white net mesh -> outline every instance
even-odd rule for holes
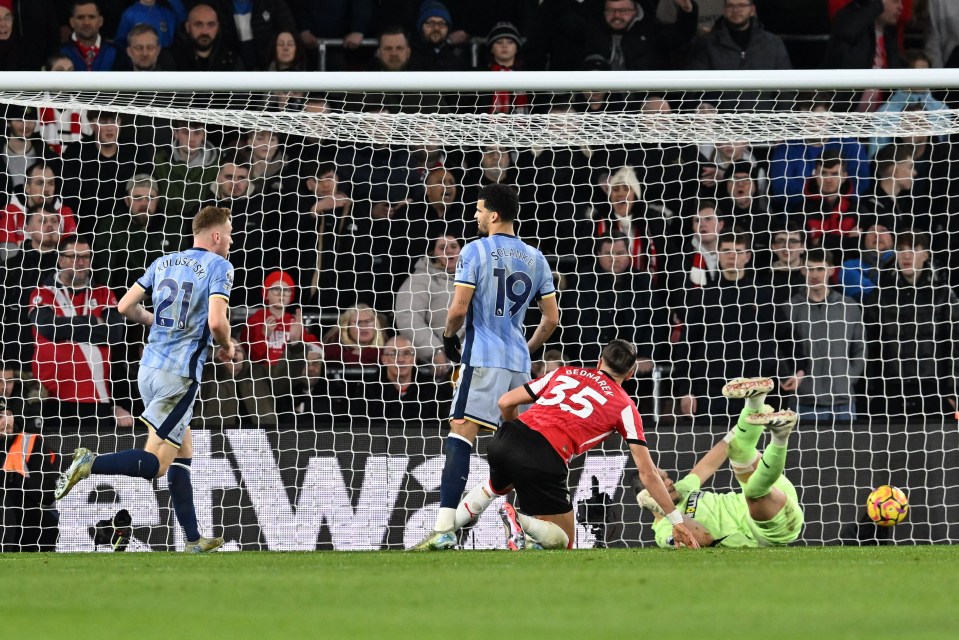
[[[729,427],[738,408],[721,400],[718,390],[728,376],[774,375],[782,388],[770,402],[799,409],[806,419],[792,438],[786,472],[806,510],[803,543],[955,542],[959,497],[955,332],[959,304],[954,293],[957,113],[936,91],[883,89],[883,110],[859,112],[863,91],[833,92],[813,94],[773,91],[760,95],[778,110],[735,111],[728,104],[755,102],[755,92],[526,92],[521,110],[493,115],[483,109],[489,92],[405,93],[0,91],[7,136],[2,159],[3,342],[6,401],[12,416],[4,461],[4,551],[110,549],[97,524],[126,508],[132,518],[130,550],[182,548],[183,536],[168,505],[167,483],[100,475],[82,482],[54,511],[50,493],[58,471],[77,443],[103,453],[143,444],[142,428],[129,426],[143,409],[135,384],[144,336],[108,310],[155,257],[190,245],[190,218],[204,204],[233,210],[236,280],[231,315],[241,352],[232,362],[208,362],[193,419],[193,484],[201,531],[225,536],[231,549],[367,549],[407,547],[432,526],[443,463],[442,448],[452,389],[440,339],[460,244],[477,236],[472,209],[481,186],[502,181],[520,192],[520,237],[543,250],[555,271],[562,317],[545,353],[534,354],[538,369],[556,361],[593,365],[604,343],[618,336],[638,343],[643,365],[628,390],[636,396],[655,458],[673,477],[684,475]],[[652,532],[632,495],[632,461],[616,438],[573,463],[570,486],[578,513],[577,546],[651,544]],[[889,482],[908,492],[912,508],[908,522],[884,531],[860,522],[869,489]],[[468,548],[501,547],[501,524],[488,514],[462,538]],[[486,477],[485,438],[481,438],[469,485]],[[736,483],[724,469],[712,488],[731,491]]]

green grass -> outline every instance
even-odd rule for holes
[[[959,582],[959,547],[802,548],[676,552],[651,549],[561,552],[454,552],[419,554],[398,552],[226,553],[203,556],[164,554],[0,554],[0,624],[12,637],[80,639],[263,638],[487,638],[654,638],[811,639],[884,637],[959,638],[954,589]]]

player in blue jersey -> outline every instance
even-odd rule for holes
[[[467,244],[459,255],[454,282],[455,286],[444,332],[444,351],[450,361],[460,363],[458,383],[453,399],[450,433],[446,442],[446,458],[441,480],[439,512],[432,532],[412,549],[419,550],[449,549],[455,545],[454,523],[456,510],[467,483],[471,450],[480,429],[496,430],[501,418],[497,402],[503,394],[530,381],[531,354],[541,347],[558,325],[559,316],[551,270],[541,252],[520,240],[513,230],[519,207],[518,197],[510,187],[499,183],[485,186],[479,193],[475,218],[482,237]],[[524,325],[526,310],[534,300],[542,312],[541,320],[528,342],[525,337]],[[461,346],[457,333],[465,323],[465,339]]]
[[[135,449],[99,456],[84,448],[77,449],[71,464],[58,481],[54,498],[63,499],[76,483],[92,474],[123,475],[151,480],[167,474],[172,507],[186,537],[186,551],[200,553],[212,551],[223,545],[223,538],[206,538],[199,535],[191,481],[192,439],[188,427],[201,378],[201,372],[214,339],[229,360],[233,355],[234,345],[231,339],[228,313],[234,270],[227,257],[232,241],[231,212],[227,208],[207,207],[197,213],[192,224],[194,243],[191,249],[163,256],[154,261],[118,303],[118,310],[130,320],[151,328],[140,365],[138,385],[146,409],[139,419],[150,429],[144,450]],[[154,310],[150,312],[141,304],[148,297]]]

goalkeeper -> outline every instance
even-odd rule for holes
[[[798,421],[797,414],[789,410],[775,412],[763,402],[775,383],[769,378],[744,378],[731,381],[723,387],[723,395],[729,398],[745,398],[746,404],[735,427],[705,455],[700,459],[688,475],[675,483],[660,469],[660,474],[687,527],[701,546],[746,547],[760,547],[786,545],[798,539],[804,523],[803,513],[794,486],[783,474],[789,436]],[[636,495],[640,506],[653,512],[655,517],[653,527],[657,545],[665,547],[673,546],[672,527],[662,516],[662,510],[645,489]],[[705,491],[700,488],[728,458],[743,492],[725,492]],[[769,430],[772,440],[761,455],[755,447],[764,428]]]

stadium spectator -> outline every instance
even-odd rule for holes
[[[104,22],[99,3],[94,0],[77,0],[72,2],[69,23],[72,30],[70,41],[61,48],[60,52],[71,58],[76,71],[112,71],[117,63],[118,54],[117,49],[102,37],[101,32]]]
[[[442,337],[448,310],[453,294],[453,280],[461,247],[458,237],[448,234],[437,237],[433,242],[428,255],[421,258],[415,263],[412,274],[401,285],[396,296],[394,308],[394,322],[398,333],[410,340],[416,351],[417,363],[433,365],[437,378],[445,377],[451,372],[452,366],[443,351]]]
[[[239,54],[240,60],[246,70],[264,70],[268,65],[270,43],[280,32],[296,32],[296,25],[293,14],[285,0],[248,0],[244,2],[238,2],[231,0],[210,0],[209,5],[213,7],[221,20],[220,31],[224,44]]]
[[[21,70],[24,66],[21,60],[21,40],[19,32],[15,28],[16,17],[13,11],[13,0],[1,0],[0,5],[0,71],[10,71]]]
[[[37,212],[46,211],[58,213],[59,231],[65,234],[73,234],[77,228],[77,222],[72,209],[64,203],[57,193],[57,178],[52,164],[37,162],[28,169],[23,187],[22,194],[12,194],[7,204],[0,212],[0,244],[6,257],[14,255],[27,237],[26,232],[30,215]]]
[[[374,365],[379,363],[379,352],[386,342],[386,322],[382,315],[366,304],[360,303],[341,313],[337,324],[324,334],[322,341],[325,362],[347,364]]]
[[[161,47],[159,35],[153,27],[147,24],[136,24],[127,34],[128,43],[125,49],[126,59],[119,62],[117,67],[121,70],[144,71],[175,71],[175,64],[171,55],[167,49]]]
[[[947,105],[934,97],[930,89],[916,88],[896,89],[883,104],[877,109],[877,113],[882,113],[881,126],[892,134],[908,128],[911,124],[928,125],[941,127],[947,120],[947,116],[935,112],[948,109]],[[910,51],[905,54],[908,68],[926,69],[930,67],[929,59],[921,52]],[[880,148],[894,141],[894,137],[890,136],[874,137],[870,139],[869,154],[873,158]],[[937,136],[936,141],[943,142],[947,140],[947,136]]]
[[[752,254],[745,234],[725,233],[719,238],[718,247],[721,275],[717,286],[691,289],[687,292],[687,303],[683,347],[688,350],[688,358],[675,363],[673,370],[673,391],[677,400],[674,410],[678,414],[716,417],[736,414],[741,407],[722,396],[721,390],[725,381],[737,377],[770,377],[778,375],[780,364],[777,349],[771,286],[751,269]]]
[[[692,70],[786,70],[792,67],[785,45],[780,37],[766,30],[757,18],[753,0],[725,0],[722,17],[717,20],[711,30],[695,40],[688,67]],[[739,91],[734,93],[728,92],[717,96],[707,95],[705,99],[722,107],[741,110],[757,108],[767,110],[776,106],[776,96],[774,92]]]
[[[477,201],[479,190],[488,184],[497,183],[512,185],[517,184],[517,171],[515,159],[516,153],[502,146],[490,145],[474,150],[468,151],[464,159],[465,168],[461,182],[463,189],[462,202],[468,207]]]
[[[815,163],[815,174],[806,180],[801,207],[797,212],[803,216],[803,223],[808,243],[812,246],[822,247],[829,251],[854,249],[858,243],[859,231],[857,214],[858,202],[844,162],[838,149],[827,149]]]
[[[627,236],[615,232],[610,235],[598,238],[595,244],[595,265],[593,269],[569,275],[567,287],[560,295],[562,321],[560,342],[571,362],[587,365],[599,359],[604,346],[613,339],[619,338],[637,346],[637,365],[635,376],[640,386],[639,396],[646,398],[652,396],[651,377],[655,361],[665,359],[662,352],[669,339],[669,314],[664,293],[653,289],[650,274],[632,270]],[[653,407],[641,407],[641,412],[648,411]]]
[[[252,367],[252,379],[261,387],[267,390],[268,397],[273,399],[278,422],[292,420],[293,406],[292,372],[293,364],[290,359],[290,346],[301,342],[318,343],[316,337],[304,329],[301,308],[292,309],[291,304],[295,290],[294,279],[284,271],[273,271],[268,274],[263,282],[262,293],[265,304],[248,318],[241,332],[240,341],[247,346]]]
[[[133,418],[127,409],[114,402],[111,393],[111,345],[123,343],[125,339],[124,322],[116,310],[117,298],[108,287],[94,284],[92,280],[92,252],[89,242],[72,235],[60,242],[56,274],[51,274],[29,296],[28,316],[36,341],[32,370],[34,376],[56,402],[55,415],[60,417],[99,418],[112,415],[118,427],[133,427]]]
[[[452,172],[441,166],[429,170],[426,175],[425,186],[425,198],[423,203],[413,204],[407,208],[407,217],[410,222],[408,248],[410,257],[416,260],[428,254],[430,239],[445,235],[450,235],[456,238],[463,238],[467,236],[466,210],[459,198],[460,189]],[[469,236],[476,234],[474,228]]]
[[[303,362],[303,366],[293,378],[294,404],[294,411],[297,416],[296,423],[308,429],[315,429],[319,425],[326,425],[350,419],[350,397],[355,393],[343,377],[332,378],[326,377],[322,349],[316,344],[293,345],[290,350],[299,350],[302,354],[302,360],[297,353],[294,360]]]
[[[380,351],[380,375],[376,380],[362,385],[363,396],[351,402],[350,414],[356,416],[366,416],[371,420],[383,420],[394,424],[414,426],[414,422],[433,421],[449,415],[449,403],[452,389],[450,384],[439,384],[434,381],[430,372],[416,365],[416,352],[410,340],[402,336],[395,336],[388,339]]]
[[[449,11],[443,3],[436,0],[426,0],[422,5],[416,22],[417,34],[410,44],[412,49],[409,69],[419,71],[466,71],[467,65],[462,56],[462,50],[448,42],[452,21]]]
[[[116,112],[100,111],[89,114],[93,134],[67,146],[63,153],[63,198],[76,211],[78,232],[85,235],[94,230],[98,216],[109,215],[120,203],[126,183],[139,170],[149,171],[153,153],[149,146],[135,143],[132,139],[132,131],[128,137],[122,116]]]
[[[352,53],[360,47],[364,38],[372,36],[375,32],[372,25],[374,17],[382,13],[384,8],[376,6],[375,0],[287,0],[299,29],[299,36],[307,49],[316,50],[320,39],[343,39],[342,49],[335,47],[328,48],[326,69],[332,71],[343,71],[356,59]]]
[[[268,130],[248,131],[244,138],[244,143],[249,154],[249,177],[251,189],[251,194],[286,194],[290,189],[287,183],[291,180],[291,175],[296,175],[297,171],[291,160],[287,155],[283,141],[278,133]]]
[[[378,39],[378,45],[375,56],[373,70],[390,71],[404,71],[409,69],[410,60],[412,52],[406,31],[400,26],[392,26],[383,30]]]
[[[305,47],[303,43],[295,32],[284,31],[277,34],[270,45],[267,71],[309,71]]]
[[[204,125],[176,119],[172,124],[173,130],[173,139],[170,146],[159,148],[156,152],[153,163],[153,174],[160,184],[160,191],[165,203],[166,214],[188,217],[196,210],[208,187],[214,180],[218,169],[219,151],[208,141]]]
[[[871,169],[868,159],[868,147],[852,138],[833,138],[824,140],[798,140],[787,141],[774,147],[769,157],[769,190],[774,209],[786,209],[789,198],[798,198],[802,196],[806,178],[811,177],[815,170],[815,162],[822,154],[825,149],[838,148],[841,156],[846,164],[846,170],[855,186],[854,192],[861,196],[867,193],[871,187]],[[813,113],[826,111],[826,104],[816,103],[809,108]]]
[[[644,5],[632,0],[605,0],[602,21],[592,20],[585,25],[585,36],[584,57],[598,53],[608,62],[612,70],[652,70],[669,68],[669,54],[686,47],[695,35],[698,11],[694,0],[673,0],[680,9],[675,23],[668,25],[661,23],[654,13],[648,12]]]
[[[187,12],[182,0],[137,0],[122,13],[115,35],[115,43],[118,48],[127,48],[130,43],[130,34],[135,27],[142,25],[150,27],[158,37],[160,47],[167,48],[172,45],[179,28],[187,19]]]
[[[935,68],[959,68],[959,5],[949,0],[926,0],[926,10],[928,14],[928,29],[925,44],[925,53],[929,58],[931,66]]]
[[[907,231],[930,231],[930,212],[919,210],[911,193],[915,177],[914,148],[910,145],[890,144],[880,150],[876,158],[876,178],[873,192],[861,200],[860,207],[860,225],[865,227],[877,222],[896,232]]]
[[[878,288],[865,304],[865,312],[868,346],[867,391],[871,400],[870,412],[897,418],[904,416],[941,416],[944,412],[950,416],[956,411],[957,376],[959,372],[959,354],[956,349],[959,329],[959,300],[949,286],[939,281],[931,264],[929,236],[905,232],[897,235],[896,268],[881,273]]]
[[[614,171],[607,181],[609,191],[607,195],[609,206],[600,208],[594,214],[597,238],[615,231],[627,236],[629,245],[628,249],[633,269],[654,274],[662,269],[663,238],[666,230],[666,221],[661,217],[642,200],[641,188],[633,167],[625,166]]]
[[[524,69],[519,53],[523,43],[522,37],[516,26],[509,22],[497,22],[489,32],[486,37],[489,61],[487,67],[491,71],[517,71]],[[496,91],[492,94],[481,95],[480,112],[498,114],[504,113],[521,114],[528,113],[530,108],[529,98],[525,92]]]
[[[103,215],[98,218],[94,236],[94,268],[96,272],[107,274],[107,285],[114,289],[127,290],[153,261],[162,255],[179,249],[186,235],[186,225],[183,219],[176,216],[169,216],[159,209],[159,188],[157,182],[148,174],[140,173],[130,178],[125,185],[126,194],[111,215]]]
[[[902,67],[902,55],[896,26],[903,10],[903,0],[854,0],[835,15],[828,45],[823,60],[823,67],[837,69],[882,69]],[[878,89],[868,89],[850,98],[844,91],[837,96],[837,106],[846,106],[849,110],[874,111],[883,101],[882,91]],[[841,105],[847,100],[851,100],[847,105]]]
[[[222,36],[220,21],[216,11],[209,4],[198,4],[190,11],[186,22],[183,37],[178,38],[171,50],[177,71],[238,71],[244,69],[243,62],[224,40]]]
[[[4,393],[0,397],[0,515],[0,550],[5,553],[18,552],[55,552],[58,535],[58,514],[55,507],[54,492],[57,477],[61,469],[61,459],[41,434],[36,432],[33,425],[26,422],[22,413],[25,404],[12,396],[20,381],[14,382],[5,376],[12,371],[4,367],[2,382]]]
[[[349,277],[349,269],[340,266],[348,257],[347,248],[344,244],[347,240],[353,202],[344,190],[333,162],[302,162],[300,172],[301,180],[299,193],[288,198],[283,210],[298,212],[295,228],[297,232],[298,286],[301,291],[300,303],[317,305],[323,308],[339,308],[339,292],[350,288],[345,279]]]
[[[585,2],[578,0],[544,0],[537,3],[530,18],[525,23],[525,33],[529,36],[524,56],[528,68],[538,70],[567,71],[580,70],[587,55],[585,49],[585,34],[583,25],[596,18],[598,13],[597,1]],[[600,59],[606,60],[606,56],[599,54]]]
[[[718,240],[725,228],[725,222],[717,213],[717,204],[715,200],[704,199],[699,202],[698,210],[690,216],[690,233],[676,234],[666,238],[665,269],[667,279],[666,290],[669,296],[669,307],[680,319],[684,314],[687,302],[685,291],[690,288],[714,286],[720,277],[718,250]]]
[[[5,130],[3,144],[0,148],[0,190],[5,194],[19,191],[24,185],[28,169],[39,162],[46,160],[53,154],[48,153],[37,130],[37,111],[32,107],[24,107],[17,105],[6,105]]]
[[[251,375],[251,367],[244,344],[235,343],[233,356],[228,357],[222,349],[215,349],[211,358],[204,366],[198,401],[190,427],[207,428],[237,427],[251,425],[275,427],[277,423],[275,410],[269,389],[254,381]]]
[[[719,213],[727,221],[727,228],[738,227],[749,232],[753,235],[752,245],[754,250],[760,251],[766,249],[769,241],[768,234],[774,219],[770,212],[767,198],[760,191],[759,180],[753,165],[747,162],[735,162],[727,165],[723,174],[724,182],[721,191],[724,195],[719,201]]]
[[[771,235],[771,247],[773,259],[770,265],[771,283],[773,290],[773,299],[777,306],[787,303],[805,282],[802,269],[806,248],[806,233],[800,225],[790,224],[785,227],[773,231]]]
[[[17,61],[17,67],[8,66],[6,70],[36,71],[40,69],[50,52],[58,49],[61,43],[60,23],[53,17],[59,13],[56,0],[9,0],[0,3],[12,13],[8,28],[12,30],[8,54],[13,55]]]
[[[835,271],[832,255],[821,249],[811,249],[806,252],[801,270],[805,278],[805,289],[793,296],[789,305],[784,307],[787,321],[792,325],[794,351],[791,358],[795,365],[795,372],[781,383],[780,388],[786,392],[796,392],[795,409],[801,420],[830,423],[842,421],[847,423],[855,418],[857,410],[854,389],[865,368],[864,349],[865,345],[861,306],[830,287]]]
[[[38,112],[41,137],[50,150],[59,155],[66,144],[80,140],[81,136],[93,134],[85,110],[66,110],[43,105]],[[58,53],[49,57],[43,65],[42,71],[75,71],[72,59],[68,56]]]
[[[724,16],[726,0],[696,0],[698,14],[697,35],[702,36],[709,34],[713,29],[717,21]],[[675,24],[679,14],[679,8],[673,0],[656,0],[656,17],[664,24]]]
[[[699,161],[703,166],[716,167],[717,171],[713,172],[712,179],[718,183],[729,166],[735,163],[749,163],[751,174],[755,176],[757,183],[757,193],[766,194],[769,185],[766,172],[748,141],[740,140],[715,143],[705,143],[697,145]]]
[[[844,295],[860,303],[870,299],[878,284],[881,272],[894,268],[896,260],[894,237],[889,228],[879,223],[869,225],[860,235],[861,248],[857,256],[846,259],[842,264],[840,278]]]

